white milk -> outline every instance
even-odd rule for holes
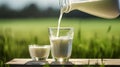
[[[29,48],[30,55],[32,58],[33,59],[37,60],[36,59],[36,58],[39,59],[44,59],[48,58],[50,50],[50,46],[40,46],[34,45],[30,45]]]
[[[90,14],[100,17],[105,18],[110,18],[108,19],[115,18],[118,16],[119,16],[119,11],[117,5],[118,7],[117,3],[113,3],[113,0],[100,0],[96,1],[92,0],[87,2],[82,2],[72,3],[71,6],[71,10],[72,10],[76,9],[87,13]]]
[[[69,58],[71,54],[72,48],[72,38],[64,37],[54,37],[50,39],[51,41],[51,46],[52,50],[51,48],[52,54],[52,56],[55,58]]]
[[[57,34],[56,36],[59,37],[59,32],[61,20],[63,15],[63,11],[61,9],[59,18],[58,23]]]

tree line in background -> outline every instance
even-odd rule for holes
[[[38,9],[36,5],[32,4],[30,6],[26,7],[23,9],[19,11],[15,10],[13,10],[4,5],[0,7],[0,18],[33,18],[48,17],[59,17],[59,12],[60,14],[59,10],[56,10],[52,8],[49,8],[45,10],[42,10]],[[95,17],[88,14],[75,10],[76,11],[73,11],[67,14],[64,14],[64,17],[73,17],[84,18],[88,18]]]

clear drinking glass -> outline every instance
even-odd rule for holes
[[[29,45],[29,52],[32,59],[34,61],[46,60],[48,58],[50,51],[50,45],[42,45],[44,46],[36,45]]]
[[[49,35],[50,33],[49,38],[50,36],[51,50],[52,56],[56,62],[68,62],[71,55],[72,47],[72,43],[74,32],[73,33],[73,28],[71,27],[60,27],[59,30],[59,35],[57,34],[58,30],[58,28],[56,27],[50,27],[49,30]]]

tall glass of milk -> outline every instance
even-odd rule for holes
[[[59,33],[57,33],[58,31],[57,32],[58,28],[56,27],[50,27],[49,30],[49,35],[50,33],[49,38],[50,36],[51,50],[52,56],[56,62],[60,62],[60,63],[64,62],[68,62],[71,55],[72,49],[72,43],[73,37],[74,31],[73,33],[73,28],[69,27],[60,27],[59,29]]]

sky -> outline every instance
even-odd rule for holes
[[[14,10],[20,10],[30,5],[30,4],[34,4],[39,8],[44,10],[50,7],[54,9],[58,9],[59,7],[59,0],[0,0],[0,6],[3,5],[5,5]]]
[[[54,9],[59,9],[60,5],[59,7],[59,0],[0,0],[0,6],[3,5],[5,5],[14,10],[20,10],[30,5],[30,4],[34,4],[39,8],[45,10],[50,7]],[[119,0],[119,4],[120,2],[120,0]],[[119,5],[120,7],[120,4]]]

